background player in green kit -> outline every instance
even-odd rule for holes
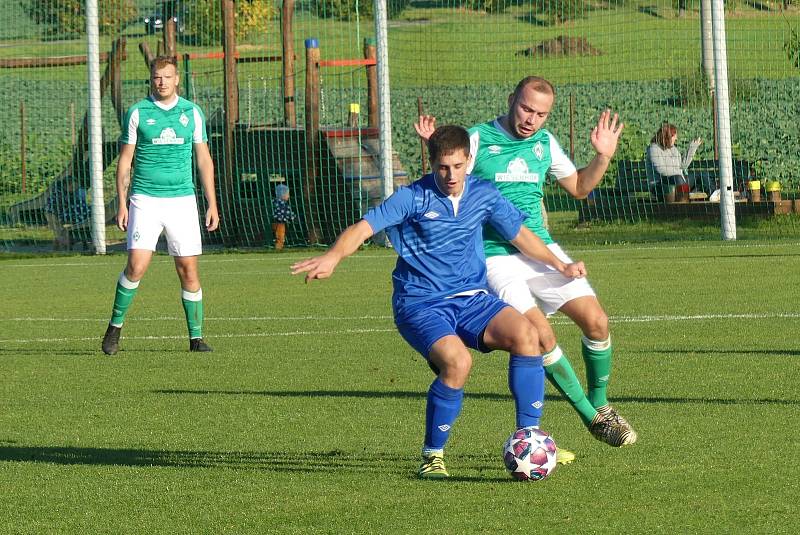
[[[489,285],[493,292],[526,316],[538,331],[547,377],[572,405],[595,437],[613,446],[632,444],[637,440],[637,434],[626,420],[609,404],[606,393],[611,371],[612,348],[607,316],[587,280],[566,280],[551,268],[539,262],[522,259],[518,251],[490,229],[486,229],[484,242]],[[548,80],[537,77],[528,77],[520,81],[508,99],[509,110],[507,114],[469,129],[474,166],[468,172],[494,182],[505,197],[530,216],[524,224],[542,239],[562,261],[569,262],[569,258],[553,240],[545,228],[541,209],[542,189],[547,173],[553,175],[561,187],[576,198],[585,198],[601,180],[615,151],[623,126],[608,110],[602,112],[590,139],[596,155],[586,167],[578,170],[565,154],[555,137],[543,127],[553,106],[556,92]],[[551,314],[562,311],[583,330],[582,353],[586,367],[588,392],[585,393],[568,360],[557,343],[552,328],[543,313]],[[415,127],[420,137],[427,138],[435,127],[435,117],[422,115]]]
[[[118,199],[117,226],[127,232],[128,261],[117,283],[111,319],[102,343],[102,350],[111,356],[118,351],[120,335],[126,312],[149,265],[159,237],[163,231],[166,235],[169,254],[173,256],[182,291],[182,301],[189,332],[189,350],[204,352],[212,350],[202,339],[203,305],[198,269],[198,257],[202,252],[199,217],[192,176],[193,154],[207,202],[205,225],[208,232],[218,228],[219,221],[214,184],[214,168],[207,144],[204,115],[196,104],[177,96],[179,79],[175,57],[158,56],[151,64],[151,95],[135,104],[128,110],[120,141],[121,147],[116,176]]]

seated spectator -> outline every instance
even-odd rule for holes
[[[698,138],[690,142],[687,152],[683,159],[676,145],[678,134],[677,128],[669,123],[663,123],[652,139],[646,153],[646,164],[648,180],[651,190],[658,200],[664,200],[664,190],[672,186],[678,186],[685,183],[694,188],[694,177],[686,172],[697,150],[702,143],[702,139]]]
[[[80,186],[75,178],[70,175],[57,180],[51,185],[44,209],[48,225],[54,234],[53,250],[70,250],[70,239],[69,230],[71,226],[79,224],[87,220],[90,216],[90,209],[86,199],[87,195],[86,189]]]

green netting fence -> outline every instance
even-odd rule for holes
[[[222,229],[203,238],[212,247],[272,247],[272,203],[277,185],[289,185],[296,221],[289,225],[288,246],[325,244],[383,196],[379,136],[379,91],[388,91],[391,100],[392,180],[396,188],[425,172],[424,155],[412,125],[421,110],[445,121],[469,126],[507,112],[507,97],[518,80],[533,73],[550,79],[557,88],[557,100],[547,124],[579,168],[594,157],[588,134],[602,109],[618,111],[626,127],[606,177],[588,199],[571,199],[551,180],[546,187],[545,204],[560,241],[569,242],[575,228],[594,227],[598,237],[661,222],[701,221],[712,239],[720,238],[720,202],[713,202],[720,176],[715,80],[707,31],[711,1],[624,1],[388,0],[387,36],[389,88],[377,87],[374,7],[371,1],[343,0],[276,1],[272,0],[103,0],[100,4],[104,192],[107,246],[124,248],[124,235],[113,224],[116,207],[114,176],[121,120],[126,109],[149,92],[147,59],[162,53],[178,56],[182,93],[205,111],[222,218]],[[88,98],[85,5],[81,0],[11,0],[0,24],[0,92],[4,102],[0,127],[0,245],[6,251],[93,250],[89,215],[92,202],[85,122]],[[800,134],[796,124],[800,99],[800,5],[794,1],[724,2],[733,194],[739,237],[795,239],[800,233]],[[684,154],[695,137],[703,140],[685,173],[692,183],[687,197],[648,176],[645,154],[657,129],[666,121],[678,127],[677,147]]]

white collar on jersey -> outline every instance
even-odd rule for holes
[[[175,95],[173,100],[169,103],[165,104],[154,98],[152,94],[149,97],[150,99],[155,105],[163,110],[167,111],[173,108],[177,105],[179,99],[178,95]]]

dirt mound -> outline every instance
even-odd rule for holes
[[[516,52],[516,56],[554,57],[565,56],[594,56],[601,55],[602,51],[596,48],[592,47],[584,37],[567,37],[562,35],[546,41],[543,41],[536,46],[527,48]]]

